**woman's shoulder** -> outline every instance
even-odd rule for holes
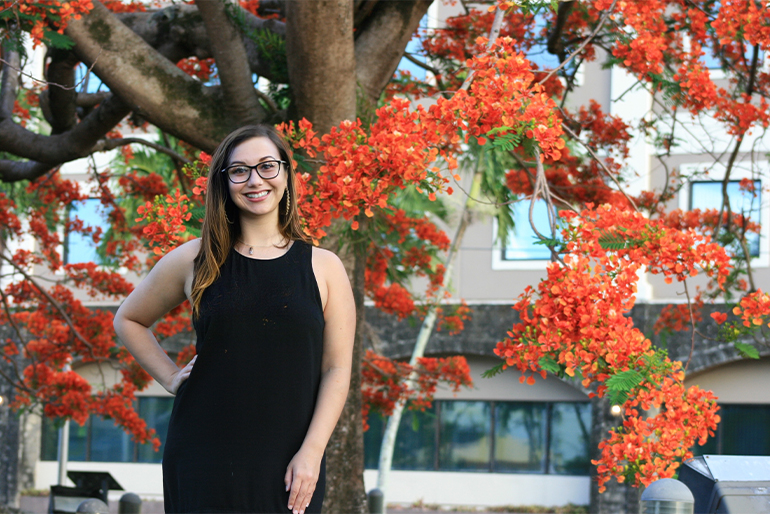
[[[311,245],[313,268],[322,271],[326,275],[330,274],[333,275],[340,273],[346,273],[344,266],[340,258],[333,252],[326,249]]]
[[[180,270],[193,265],[194,261],[198,254],[201,246],[201,242],[200,238],[197,238],[186,242],[167,253],[157,264],[167,267],[171,266],[176,267]]]

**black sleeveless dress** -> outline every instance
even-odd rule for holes
[[[289,495],[285,489],[284,478],[287,466],[302,444],[312,417],[320,381],[324,320],[320,295],[312,268],[312,247],[300,241],[294,241],[286,254],[271,260],[250,259],[232,250],[221,270],[221,276],[204,292],[200,306],[200,316],[194,321],[198,357],[190,376],[179,388],[174,402],[162,460],[165,512],[235,512],[286,513]],[[319,479],[308,512],[320,512],[325,488],[325,457]]]

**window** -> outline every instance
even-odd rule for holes
[[[425,411],[414,410],[405,410],[400,421],[392,463],[393,469],[408,470],[434,470],[436,463],[436,455],[434,442],[436,435],[436,402],[433,406]],[[365,434],[365,468],[370,469],[378,469],[380,448],[387,420],[377,413],[372,413],[369,417],[369,429]]]
[[[434,401],[434,408],[425,412],[405,411],[400,424],[392,466],[396,470],[472,471],[487,472],[580,475],[588,475],[590,467],[589,449],[591,420],[591,408],[588,402],[533,402],[461,401]],[[367,469],[377,469],[381,442],[386,420],[375,413],[369,417],[370,428],[365,434],[365,465]]]
[[[741,214],[755,222],[760,222],[760,212],[762,187],[760,180],[753,180],[755,193],[748,192],[740,189],[740,181],[729,181],[727,190],[731,211],[737,214]],[[697,181],[691,183],[690,192],[690,209],[720,209],[723,201],[722,181]],[[747,231],[746,238],[751,257],[756,257],[760,256],[760,239],[759,234]]]
[[[545,403],[517,403],[501,402],[496,404],[495,415],[495,445],[494,458],[496,470],[517,472],[540,473],[545,472],[545,455],[547,419]]]
[[[586,474],[590,466],[590,457],[589,453],[591,424],[591,408],[589,403],[556,403],[551,406],[549,460],[549,473],[575,475]]]
[[[493,220],[493,237],[496,241],[492,253],[492,270],[530,269],[544,269],[551,257],[551,253],[548,247],[540,242],[529,222],[529,214],[530,202],[525,200],[512,204],[510,207],[515,226],[508,232],[506,244],[504,246],[497,240],[498,226],[496,219]],[[547,203],[541,199],[535,202],[532,218],[539,233],[548,238],[552,236],[548,218]],[[560,237],[560,229],[557,225],[557,238]]]
[[[721,419],[714,437],[709,438],[705,445],[692,448],[693,454],[698,455],[714,454],[723,455],[739,455],[770,456],[770,432],[768,428],[770,424],[770,405],[722,405],[719,412]]]
[[[102,257],[97,253],[97,246],[93,241],[92,236],[74,232],[69,232],[65,235],[64,256],[64,263],[71,264],[89,262],[104,264]],[[102,228],[102,234],[106,233],[109,228],[105,214],[101,205],[101,200],[96,198],[90,198],[85,200],[71,203],[68,215],[69,219],[76,217],[82,221],[86,226]]]
[[[453,401],[441,403],[439,438],[439,469],[456,471],[473,470],[488,470],[491,438],[491,428],[490,403],[478,401]]]
[[[169,419],[174,398],[170,397],[138,397],[138,413],[146,421],[149,428],[154,428],[161,441],[161,449],[156,453],[151,444],[137,444],[119,427],[113,421],[91,416],[83,426],[71,422],[70,427],[68,455],[70,461],[121,462],[134,462],[157,463],[161,461],[164,441],[167,432]],[[58,460],[58,428],[52,420],[44,417],[43,422],[41,444],[41,460]]]

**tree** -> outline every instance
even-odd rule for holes
[[[598,468],[600,485],[613,476],[643,483],[671,474],[697,438],[702,442],[719,422],[713,396],[697,389],[684,389],[681,365],[670,360],[626,318],[641,268],[681,284],[688,296],[687,279],[703,271],[715,280],[682,309],[669,309],[670,327],[693,325],[700,302],[740,298],[722,335],[748,356],[759,352],[738,336],[753,335],[764,345],[770,298],[755,287],[748,238],[759,230],[747,212],[734,212],[728,193],[730,175],[751,130],[767,127],[767,78],[758,61],[770,34],[768,9],[759,3],[692,0],[559,2],[553,9],[539,2],[500,2],[489,9],[505,11],[500,38],[486,46],[494,12],[471,8],[422,38],[422,57],[409,56],[433,75],[431,82],[391,76],[430,2],[269,1],[235,4],[203,1],[169,6],[156,13],[143,12],[140,4],[81,2],[3,2],[4,39],[0,121],[0,179],[17,194],[0,196],[0,215],[9,237],[22,237],[21,212],[43,251],[2,256],[21,278],[4,290],[5,319],[20,326],[18,340],[33,334],[24,351],[39,363],[13,377],[22,398],[44,397],[49,415],[70,416],[90,408],[120,419],[140,438],[151,438],[124,403],[143,378],[128,356],[87,330],[110,319],[108,314],[78,309],[64,287],[43,288],[24,270],[31,264],[63,268],[54,250],[61,208],[82,196],[54,172],[57,165],[102,150],[138,142],[107,134],[130,112],[136,125],[146,121],[189,146],[154,145],[173,160],[179,173],[161,184],[151,175],[125,174],[124,190],[145,198],[140,226],[130,221],[105,176],[96,180],[104,202],[113,205],[113,232],[105,241],[106,252],[124,266],[141,266],[133,252],[145,243],[159,252],[195,231],[194,199],[206,189],[193,164],[183,174],[181,163],[202,158],[230,128],[253,121],[286,122],[285,131],[303,151],[306,229],[317,241],[328,235],[345,242],[360,314],[365,293],[390,312],[411,314],[415,304],[394,264],[427,275],[436,294],[446,271],[432,260],[446,247],[434,226],[398,206],[408,194],[433,198],[444,191],[469,146],[484,163],[481,192],[496,204],[503,234],[512,221],[507,204],[521,198],[548,203],[549,233],[540,235],[553,256],[546,281],[524,293],[516,305],[520,319],[498,346],[502,369],[516,366],[527,381],[547,372],[582,379],[583,386],[624,406],[625,424],[608,436]],[[683,116],[712,117],[734,141],[725,161],[721,209],[681,212],[666,203],[694,177],[668,172],[667,156],[687,126]],[[601,56],[608,64],[628,70],[650,92],[657,108],[636,128],[604,112],[598,103],[569,108],[567,98],[575,88],[580,63]],[[356,380],[330,449],[330,467],[348,480],[330,480],[327,509],[350,512],[363,510],[360,449],[361,407]],[[122,388],[96,398],[90,406],[70,402],[86,385],[60,368],[72,349],[92,359],[117,357],[128,367]],[[655,143],[667,178],[653,191],[628,194],[627,141],[638,130]],[[20,91],[20,32],[50,46],[45,92]],[[129,287],[96,266],[65,267],[68,280],[101,294],[124,295]],[[75,65],[80,60],[109,87],[109,95],[75,92]],[[23,127],[25,112],[38,102],[52,133],[47,136]],[[718,58],[728,83],[713,81],[702,59],[706,49]],[[213,86],[182,71],[200,72],[211,63],[215,62],[219,83]],[[560,63],[545,70],[527,58],[545,50]],[[272,95],[260,94],[254,87],[252,73],[271,80]],[[430,108],[411,105],[405,97],[437,96]],[[171,334],[182,312],[175,312],[165,326]],[[19,346],[10,345],[3,350],[10,359]],[[356,359],[363,360],[359,331]],[[73,222],[69,230],[90,230]],[[750,194],[755,182],[740,185]],[[14,184],[31,180],[25,190]]]

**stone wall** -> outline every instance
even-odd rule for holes
[[[686,362],[692,353],[687,373],[693,373],[742,359],[731,345],[717,341],[719,326],[708,316],[716,308],[708,306],[703,312],[703,320],[696,324],[697,331],[693,341],[692,331],[678,332],[658,335],[654,334],[653,328],[664,306],[660,304],[639,304],[630,312],[635,324],[656,346],[667,349],[672,360]],[[447,332],[434,332],[427,346],[425,355],[437,355],[466,354],[493,356],[496,344],[518,320],[518,313],[508,305],[472,305],[472,320],[466,322],[464,331],[451,337]],[[365,346],[392,358],[409,358],[420,327],[419,321],[398,319],[373,308],[368,308],[366,313],[367,325]],[[640,489],[617,483],[614,479],[606,485],[608,491],[599,495],[596,483],[592,481],[591,502],[591,513],[619,514],[638,511]],[[606,436],[609,429],[620,424],[620,418],[611,416],[609,402],[595,397],[592,401],[593,412],[592,435],[592,460],[599,457],[598,443]],[[587,393],[578,382],[567,382]]]

